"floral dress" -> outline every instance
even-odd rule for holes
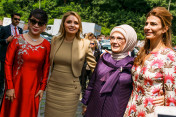
[[[132,70],[133,80],[133,90],[129,101],[124,115],[125,117],[129,116],[130,117],[153,117],[154,113],[155,105],[153,104],[153,100],[158,96],[160,95],[160,90],[164,90],[165,100],[165,106],[176,106],[176,53],[172,50],[168,48],[165,48],[155,53],[151,53],[152,55],[145,61],[144,66],[133,66]]]

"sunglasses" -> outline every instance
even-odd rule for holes
[[[16,18],[13,19],[16,20],[20,21],[20,19]]]
[[[89,43],[93,45],[95,44],[93,43]]]
[[[37,21],[34,19],[29,19],[29,21],[33,24],[31,25],[35,25],[37,22],[38,26],[42,26],[46,23],[38,21]]]

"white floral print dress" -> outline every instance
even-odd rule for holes
[[[160,95],[160,90],[164,90],[165,100],[165,106],[176,106],[176,53],[172,50],[168,48],[165,48],[155,53],[151,53],[152,55],[145,61],[144,66],[133,66],[132,70],[133,84],[133,90],[126,109],[124,116],[127,117],[153,117],[154,113],[155,106],[153,103],[153,99],[159,95]]]

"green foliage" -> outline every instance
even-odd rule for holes
[[[109,35],[111,30],[109,28],[103,27],[101,29],[103,35]]]
[[[138,37],[139,41],[145,38],[144,36],[143,29],[145,21],[145,17],[148,12],[154,7],[158,6],[162,6],[166,8],[168,8],[169,2],[169,0],[41,0],[41,8],[47,12],[49,17],[49,21],[48,24],[53,24],[55,18],[62,18],[63,14],[68,11],[73,11],[78,12],[82,19],[82,21],[87,22],[92,22],[102,26],[102,28],[101,33],[108,36],[112,28],[118,25],[124,24],[128,24],[132,26],[136,30]],[[36,8],[39,8],[39,0],[0,0],[0,19],[3,19],[3,17],[10,17],[11,12],[18,12],[22,14],[22,18],[20,18],[26,22],[28,18],[30,11]],[[172,0],[170,6],[170,11],[172,14],[174,18],[173,19],[172,25],[173,35],[176,35],[176,0]],[[176,36],[173,36],[173,43],[176,43]]]

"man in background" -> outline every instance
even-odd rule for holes
[[[4,68],[5,58],[8,45],[12,40],[14,36],[21,34],[22,34],[23,30],[19,27],[17,25],[19,24],[21,15],[17,13],[13,13],[11,16],[11,20],[12,22],[11,24],[4,27],[1,27],[0,34],[0,97],[1,99],[3,95],[4,85],[4,81],[5,77]]]

